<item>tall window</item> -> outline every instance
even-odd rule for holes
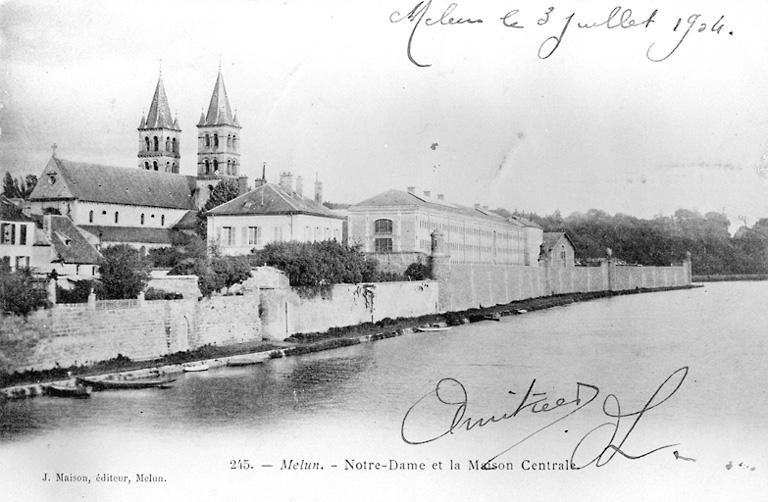
[[[172,140],[172,150],[174,153],[178,153],[178,145],[177,140],[178,139],[174,138]]]
[[[144,165],[146,170],[150,170],[150,167],[149,162],[145,162]]]
[[[0,244],[15,244],[15,225],[12,223],[3,223],[0,227]]]
[[[146,151],[150,151],[150,141],[149,137],[145,136],[145,149]]]
[[[204,143],[206,147],[210,147],[210,145],[211,143],[209,134],[205,133]]]
[[[218,161],[219,160],[215,159],[213,161],[213,170],[214,174],[218,174]]]
[[[27,243],[27,225],[25,224],[21,224],[19,228],[19,244],[22,245],[26,245]],[[28,267],[28,261],[26,266]]]
[[[206,159],[204,160],[205,170],[205,174],[210,174],[210,164],[208,159]]]
[[[170,137],[166,137],[165,148],[166,152],[170,152],[171,150],[171,144]]]
[[[153,167],[154,171],[158,171],[158,165],[157,161],[153,161]]]
[[[258,246],[261,242],[261,231],[260,227],[250,226],[248,229],[248,245]]]
[[[392,230],[393,226],[392,224],[392,220],[386,219],[379,219],[374,222],[374,232],[377,234],[392,234]]]
[[[231,135],[227,135],[226,145],[228,149],[229,148],[231,147]]]
[[[392,238],[375,238],[374,242],[375,246],[375,252],[380,253],[388,253],[392,252]]]
[[[218,134],[216,133],[214,133],[213,138],[213,145],[216,149],[219,145],[219,141]]]
[[[165,216],[163,215],[161,215],[161,226],[164,226],[165,218]]]
[[[159,151],[159,140],[157,136],[154,136],[153,141],[154,151]]]
[[[222,227],[223,233],[222,238],[225,245],[233,246],[235,243],[235,235],[233,227]]]
[[[114,222],[115,224],[119,223],[119,212],[116,211],[114,214]]]
[[[560,258],[563,264],[564,266],[566,262],[566,253],[565,246],[563,245],[561,245]]]
[[[144,225],[145,221],[145,215],[143,212],[140,216],[140,221],[141,225]]]
[[[90,212],[89,210],[89,223],[93,223],[94,213],[92,209]]]

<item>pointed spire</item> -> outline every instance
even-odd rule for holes
[[[144,127],[149,128],[174,128],[173,123],[172,116],[168,102],[161,75],[160,74],[146,120]]]
[[[219,70],[207,113],[205,116],[204,124],[197,124],[206,126],[215,125],[226,125],[237,126],[234,120],[227,94],[221,70]]]
[[[146,126],[146,120],[144,112],[142,112],[142,117],[140,122],[139,129],[144,129]]]
[[[199,121],[197,125],[198,127],[200,126],[204,126],[205,124],[205,114],[203,110],[201,108],[201,113]]]
[[[237,113],[237,108],[234,113],[233,120],[233,124],[238,127],[240,127],[240,124],[238,120]]]
[[[178,118],[177,114],[174,118],[173,125],[173,129],[178,130],[180,130],[178,123]]]

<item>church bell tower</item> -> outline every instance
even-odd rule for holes
[[[138,130],[139,136],[138,167],[145,170],[172,173],[178,173],[180,165],[180,138],[181,130],[176,119],[172,117],[164,87],[161,73],[159,77],[147,116],[142,116]]]

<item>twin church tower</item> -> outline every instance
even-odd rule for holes
[[[240,133],[241,127],[230,105],[220,67],[207,112],[201,114],[197,127],[198,131],[197,177],[200,183],[208,180],[212,183],[229,178],[238,180],[242,185],[246,179],[240,175]],[[157,83],[148,114],[142,117],[138,128],[139,138],[138,167],[145,170],[179,174],[180,164],[180,149],[181,131],[177,118],[172,116],[164,87],[161,72]]]

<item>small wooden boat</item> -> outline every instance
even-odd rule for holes
[[[229,359],[226,365],[229,367],[238,367],[254,365],[259,364],[263,362],[262,360],[250,359]]]
[[[149,388],[165,388],[177,379],[174,378],[164,378],[146,379],[124,380],[92,379],[78,376],[77,381],[80,385],[90,387],[93,391],[112,390],[146,389]]]
[[[483,319],[485,320],[500,321],[502,316],[498,313],[490,313],[492,314],[487,314],[483,315]]]
[[[419,327],[415,328],[415,331],[420,332],[435,332],[446,331],[451,329],[450,327],[430,326],[426,327]]]
[[[90,398],[90,388],[80,385],[71,386],[67,385],[50,384],[50,385],[45,386],[45,391],[47,395],[56,397],[83,398]]]
[[[206,363],[199,362],[201,363],[191,363],[182,365],[183,371],[186,372],[201,372],[209,370],[209,365]]]

